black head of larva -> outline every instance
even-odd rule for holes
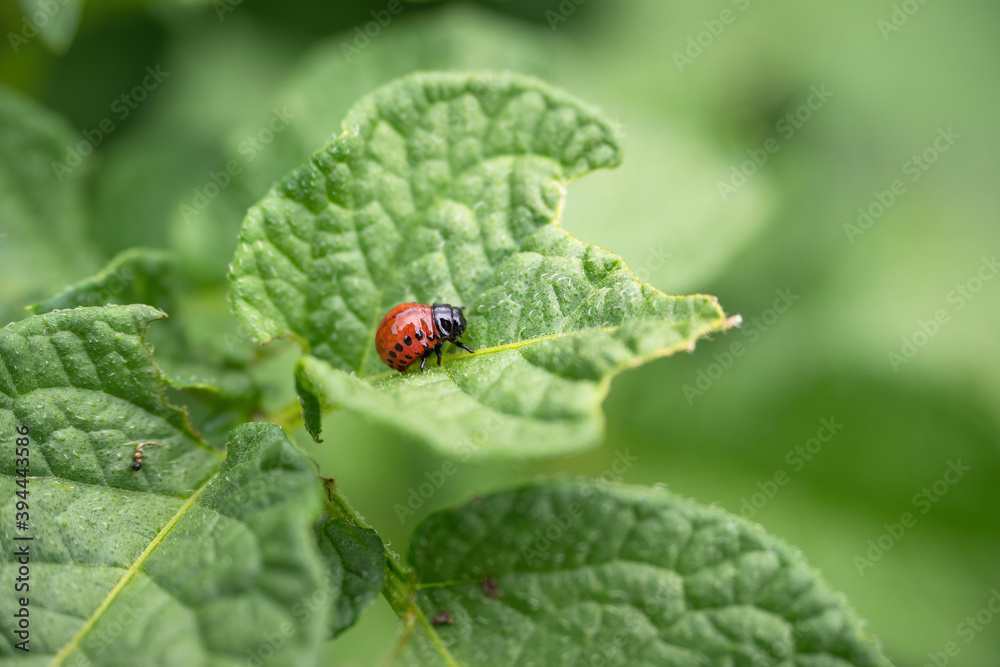
[[[466,327],[466,321],[462,312],[462,307],[454,307],[448,304],[432,304],[432,316],[435,326],[445,340],[452,341],[456,340],[464,334]]]

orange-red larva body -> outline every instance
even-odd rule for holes
[[[421,359],[426,351],[435,344],[437,337],[433,323],[431,306],[425,304],[403,303],[389,311],[378,326],[375,338],[376,349],[379,356],[385,363],[396,370],[405,371],[413,363]]]
[[[471,352],[472,350],[457,340],[465,331],[466,322],[460,308],[455,308],[447,304],[433,304],[403,303],[390,310],[380,322],[375,335],[376,350],[380,358],[393,369],[404,372],[414,363],[420,359],[422,370],[428,356],[436,354],[440,366],[442,344],[450,342]]]

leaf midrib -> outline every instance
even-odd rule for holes
[[[495,159],[517,159],[530,156],[548,160],[559,166],[559,177],[556,181],[560,195],[552,218],[523,239],[508,257],[522,251],[523,245],[541,229],[549,225],[554,225],[561,228],[561,219],[565,204],[568,185],[579,177],[567,175],[564,170],[564,166],[558,158],[537,153],[501,153],[496,155],[492,155],[473,165],[476,169]],[[396,272],[401,252],[401,246],[394,251],[390,269],[382,283],[378,288],[378,295],[375,301],[375,309],[366,339],[366,343],[356,373],[360,379],[373,379],[385,374],[366,377],[365,372],[370,354],[370,350],[374,345],[378,325],[381,321],[379,313],[384,311],[384,306],[381,302],[386,286],[390,284]],[[453,175],[450,183],[456,182],[459,176],[463,175],[472,167],[468,167]],[[335,144],[349,134],[346,128],[329,145]],[[366,268],[371,277],[368,257],[362,252]],[[505,258],[492,267],[495,274],[499,267],[508,258]],[[430,202],[418,210],[422,213],[429,209]],[[392,128],[400,134],[406,135],[397,128]],[[482,230],[480,225],[479,235],[482,240]],[[407,182],[412,186],[411,180],[407,178]],[[390,217],[395,228],[395,220]],[[564,144],[559,151],[566,149]],[[496,119],[491,116],[490,123]],[[431,201],[437,201],[437,196]],[[368,141],[367,137],[363,140]]]
[[[567,173],[567,166],[560,156],[565,154],[567,146],[574,141],[580,128],[590,123],[604,124],[603,120],[586,113],[578,119],[577,127],[564,138],[560,146],[549,154],[538,152],[533,148],[525,152],[502,152],[484,157],[479,161],[464,167],[457,173],[452,173],[445,191],[458,180],[461,175],[474,168],[481,168],[484,164],[498,159],[515,160],[531,157],[546,160],[556,165],[557,173],[553,180],[560,192],[552,217],[527,235],[510,254],[522,251],[524,244],[541,229],[553,225],[561,229],[561,220],[565,207],[567,188],[572,182],[597,169],[616,166],[617,162],[588,167],[581,173]],[[384,312],[384,306],[381,302],[387,286],[390,285],[399,265],[399,260],[402,250],[401,245],[394,252],[388,273],[377,287],[378,292],[365,339],[360,358],[355,360],[356,366],[348,359],[344,358],[345,363],[359,379],[371,381],[384,377],[387,373],[366,375],[377,328],[381,320],[380,313]],[[541,93],[545,100],[546,111],[566,105],[579,109],[586,106],[573,99],[564,99],[548,90],[542,90],[537,81],[531,81],[531,77],[525,77],[533,85],[526,85],[522,88],[514,87],[511,99],[506,100],[502,108],[491,114],[486,112],[488,128],[483,137],[493,129],[503,110],[507,109],[511,101],[529,92]],[[350,123],[355,114],[361,108],[362,100],[351,107],[342,125],[341,132],[319,152],[325,153],[348,137],[358,137],[364,147],[362,154],[367,156],[367,147],[372,138],[370,132],[363,136],[358,130],[359,125]],[[374,107],[368,110],[372,133],[378,122],[386,122],[399,136],[408,137],[411,132],[398,125]],[[296,319],[278,309],[282,316],[283,326],[271,318],[276,327],[285,331],[267,334],[267,339],[283,335],[296,336],[295,327],[290,323]],[[433,104],[445,103],[449,104],[473,92],[463,87],[455,95],[433,100]],[[303,203],[293,196],[281,192],[276,184],[268,194],[288,198],[299,204]],[[375,283],[367,253],[360,251],[370,279]],[[309,271],[297,265],[293,258],[286,255],[290,263],[301,274],[309,278]],[[531,146],[535,147],[543,123],[538,123],[534,128]],[[423,213],[443,194],[439,191],[433,199],[422,207],[417,208],[418,213]],[[269,244],[285,255],[279,244],[272,242],[266,229],[262,231]],[[283,183],[294,178],[304,167],[300,167],[278,182]],[[491,266],[494,274],[506,258]],[[393,216],[389,215],[389,219],[394,227],[400,230]],[[277,305],[273,296],[269,292],[268,297],[273,305]],[[404,180],[412,186],[412,176],[406,176]],[[352,204],[348,207],[354,214],[358,211]],[[307,354],[311,345],[303,345]],[[482,241],[482,229],[480,225],[479,234]],[[374,93],[363,99],[374,98]],[[614,131],[616,139],[621,137]],[[260,277],[260,266],[256,270]],[[511,177],[513,169],[506,176]],[[620,145],[615,148],[620,152]]]
[[[496,346],[476,350],[474,354],[455,354],[442,357],[442,365],[479,356],[484,356],[548,341],[577,335],[585,332],[598,330],[609,333],[642,320],[633,320],[616,325],[605,327],[585,327],[568,331],[560,331],[555,333]],[[378,380],[398,375],[397,371],[389,370],[376,375],[360,378],[371,384]],[[720,323],[710,323],[700,329],[701,335],[720,328]],[[672,351],[685,347],[687,343],[666,347],[665,350]],[[721,326],[729,325],[727,319],[721,319]],[[690,295],[686,298],[696,297],[702,295]]]
[[[391,283],[397,269],[401,250],[398,247],[394,254],[391,267],[385,279],[378,288],[375,311],[357,372],[359,378],[370,381],[388,374],[384,372],[371,376],[364,376],[371,350],[374,346],[378,326],[382,319],[378,317],[378,312],[383,312],[385,307],[381,302],[387,285]],[[533,232],[527,235],[509,255],[492,267],[494,276],[501,265],[511,257],[523,251],[523,247],[528,240],[534,237],[539,230],[549,225],[561,226],[561,217],[566,197],[566,192],[569,181],[564,174],[560,173],[561,180],[556,181],[559,185],[560,195],[555,212],[551,220],[541,225]],[[525,156],[516,154],[501,154],[475,164],[478,167],[495,158],[514,159]],[[560,162],[551,157],[532,153],[532,156],[550,160],[559,165],[561,172],[562,166]],[[482,230],[479,226],[479,235],[482,240]],[[481,293],[473,298],[474,303],[479,297]],[[425,211],[430,207],[429,203],[421,212]],[[365,256],[366,266],[368,261]]]
[[[202,493],[219,475],[221,471],[215,471],[182,505],[175,514],[164,526],[111,590],[103,601],[66,645],[59,651],[50,663],[50,667],[57,667],[62,664],[72,651],[80,646],[81,641],[90,631],[115,600],[131,579],[138,571],[147,558],[186,513],[195,503]]]

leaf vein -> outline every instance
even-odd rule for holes
[[[79,647],[82,640],[90,631],[141,567],[147,558],[186,513],[195,503],[200,495],[220,473],[216,472],[198,489],[185,502],[178,511],[163,527],[116,584],[98,607],[90,616],[86,622],[63,648],[54,657],[50,667],[57,667],[63,663],[73,650]]]

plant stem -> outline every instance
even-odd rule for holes
[[[402,652],[413,635],[417,624],[423,628],[427,637],[448,667],[461,667],[444,644],[432,625],[415,601],[417,582],[414,572],[397,561],[397,555],[382,543],[386,562],[385,578],[381,592],[396,614],[404,624],[404,630],[388,659],[394,662]],[[359,512],[354,509],[333,478],[324,477],[317,462],[296,444],[302,453],[312,462],[324,484],[327,495],[326,509],[331,516],[339,516],[362,528],[376,531]]]
[[[416,588],[416,578],[413,571],[397,562],[395,554],[383,545],[386,561],[386,575],[382,590],[383,595],[404,625],[404,631],[390,656],[391,661],[399,656],[412,636],[417,625],[424,629],[427,637],[449,667],[460,667],[415,600]],[[337,487],[335,480],[326,478],[327,495],[329,500],[328,507],[338,514],[364,528],[374,530],[360,514],[351,507],[350,503]]]

